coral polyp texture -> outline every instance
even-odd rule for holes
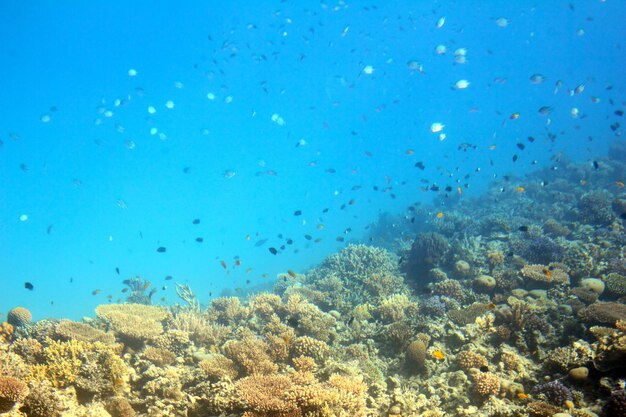
[[[146,281],[129,281],[134,289],[128,303],[101,305],[82,322],[49,319],[33,322],[30,312],[21,306],[10,310],[0,328],[0,415],[30,417],[100,416],[104,417],[211,416],[280,417],[438,417],[451,416],[510,417],[533,416],[611,417],[625,415],[624,381],[626,358],[626,273],[624,221],[620,216],[626,196],[613,186],[612,172],[626,172],[623,162],[605,158],[603,171],[572,163],[560,164],[559,179],[550,169],[539,171],[529,178],[547,178],[547,186],[525,188],[524,194],[500,191],[503,182],[494,182],[484,199],[469,200],[419,228],[403,221],[406,215],[386,215],[383,221],[406,225],[406,230],[384,248],[352,243],[306,272],[279,274],[272,289],[239,297],[230,295],[211,299],[207,307],[201,305],[189,286],[179,285],[182,305],[151,305],[151,298],[140,296]],[[564,185],[562,177],[589,178],[584,190]],[[563,200],[577,208],[572,212],[562,209]],[[496,194],[499,206],[488,202]]]

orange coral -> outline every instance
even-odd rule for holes
[[[7,322],[2,322],[0,325],[0,342],[6,341],[10,340],[12,335],[14,331],[14,326],[10,324]]]
[[[18,379],[11,377],[0,377],[0,413],[6,412],[12,409],[16,403],[23,401],[29,393],[29,389],[26,383]]]

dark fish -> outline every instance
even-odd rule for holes
[[[516,153],[514,156],[513,154],[512,161],[515,162],[518,160],[518,156]]]
[[[543,106],[539,108],[538,111],[541,115],[547,116],[548,115],[552,112],[553,108],[549,106]]]
[[[344,242],[345,241],[344,237],[340,236],[336,238],[336,241],[340,242]]]
[[[156,251],[159,253],[165,253],[167,250],[167,248],[162,246],[160,247],[158,247]]]
[[[203,237],[197,237],[195,240],[196,242],[201,243],[204,241]]]
[[[170,275],[169,275],[165,277],[165,280],[168,281],[173,279],[174,278]]]
[[[626,220],[626,212],[622,212],[620,215],[620,217],[622,220]]]
[[[477,146],[470,143],[461,143],[457,148],[457,150],[468,151],[466,150],[474,149],[474,151],[477,147]]]
[[[535,138],[531,136],[530,136],[526,139],[531,143],[533,143],[535,140]]]
[[[269,250],[270,253],[274,255],[276,255],[278,252],[276,248],[272,247],[270,247]]]
[[[624,113],[625,112],[621,110],[617,110],[613,113],[616,115],[622,117]]]
[[[435,192],[440,190],[439,186],[436,185],[436,184],[432,184],[434,185],[431,185],[430,189],[431,191],[435,191]]]
[[[116,267],[115,270],[118,276],[119,274],[120,276],[120,272],[119,267]]]
[[[528,232],[528,226],[524,225],[521,226],[517,229],[522,232]]]
[[[329,168],[324,171],[327,173],[333,174],[336,173],[336,170],[333,168]]]
[[[294,216],[299,216],[303,213],[302,212],[301,210],[297,210],[293,212]]]
[[[420,161],[420,162],[415,163],[415,165],[413,165],[421,170],[424,170],[425,168],[425,167],[424,163]]]
[[[267,238],[259,240],[255,243],[255,247],[259,247],[265,244],[268,240]]]
[[[525,149],[525,145],[522,143],[518,143],[515,145],[519,148],[517,149],[523,150]]]
[[[51,234],[51,233],[53,230],[53,225],[49,225],[46,231],[47,234]]]
[[[307,234],[308,235],[304,235],[305,239],[308,240],[312,240],[312,236]]]
[[[599,164],[597,160],[596,162],[594,159],[593,164],[594,169],[598,170],[597,169],[599,168]]]
[[[194,219],[192,222],[192,224],[196,225],[200,224],[200,219]]]
[[[289,245],[292,245],[293,244],[293,240],[291,238],[287,238],[289,239],[286,239],[286,243]]]
[[[29,282],[25,282],[24,284],[24,288],[30,291],[34,290],[34,286],[33,284]]]

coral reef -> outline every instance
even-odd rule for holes
[[[151,283],[138,277],[125,281],[130,303],[97,306],[96,317],[79,322],[48,319],[35,322],[25,308],[14,308],[0,326],[0,414],[25,417],[106,416],[119,417],[202,417],[218,415],[254,417],[388,417],[447,416],[506,417],[537,416],[607,417],[625,414],[624,376],[626,360],[626,262],[623,212],[626,196],[614,186],[613,172],[626,173],[622,160],[601,159],[602,171],[568,161],[559,162],[559,176],[547,168],[530,175],[523,192],[513,191],[502,179],[491,184],[486,197],[451,205],[445,216],[419,226],[409,222],[401,235],[385,229],[385,248],[353,243],[303,274],[280,273],[271,292],[214,298],[204,307],[187,284],[176,286],[183,305],[151,306]],[[431,206],[412,206],[412,212],[426,216],[438,210]],[[404,216],[382,216],[378,228],[392,222],[402,224]]]

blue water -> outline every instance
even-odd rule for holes
[[[351,241],[360,241],[382,212],[397,213],[413,202],[428,202],[451,186],[441,205],[478,196],[493,178],[527,173],[551,163],[550,158],[561,152],[575,160],[590,162],[604,154],[617,133],[609,129],[616,106],[623,106],[625,57],[623,41],[626,6],[622,1],[586,1],[452,2],[301,2],[297,1],[225,2],[89,2],[5,1],[0,4],[0,235],[0,312],[20,304],[32,310],[36,319],[48,316],[75,318],[91,314],[95,305],[124,299],[122,280],[139,275],[153,283],[155,302],[176,303],[174,283],[189,284],[204,304],[214,297],[271,287],[276,275],[289,269],[301,273]],[[454,50],[467,48],[467,63],[455,63]],[[434,122],[444,123],[444,141],[429,129]],[[469,80],[468,89],[452,89],[457,80]],[[536,85],[528,78],[541,73],[546,80]],[[408,68],[409,61],[420,63],[423,73]],[[553,108],[549,116],[537,113],[542,105]],[[440,43],[448,48],[444,56],[434,53]],[[423,191],[436,182],[441,192]],[[585,91],[571,95],[568,91],[582,85]],[[464,152],[458,145],[471,144]]]

